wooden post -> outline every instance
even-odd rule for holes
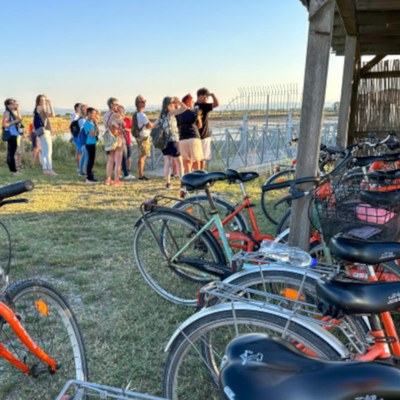
[[[360,80],[361,74],[361,56],[359,50],[359,46],[356,46],[356,52],[354,69],[353,76],[352,90],[350,112],[347,138],[348,144],[353,144],[356,140],[356,124],[357,106],[358,88]]]
[[[298,146],[296,173],[296,177],[317,176],[318,168],[319,150],[321,139],[321,127],[326,86],[332,32],[335,6],[335,0],[310,0],[309,7],[309,28],[305,74],[301,115],[300,130]],[[290,238],[289,243],[308,250],[310,225],[308,217],[309,198],[303,198],[292,202],[292,214],[290,226]],[[310,185],[302,188],[307,189]]]
[[[352,87],[355,64],[356,50],[357,38],[354,36],[350,36],[346,35],[345,48],[345,59],[343,73],[341,97],[340,104],[337,139],[336,142],[338,146],[345,147],[347,146],[347,142],[350,113],[350,109],[352,94]]]

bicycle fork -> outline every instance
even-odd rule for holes
[[[0,302],[0,315],[10,326],[20,340],[28,349],[32,353],[39,359],[45,363],[49,368],[50,373],[55,373],[59,367],[56,362],[41,349],[33,340],[26,331],[15,314],[4,302]],[[0,345],[0,356],[5,359],[11,364],[22,371],[27,375],[31,375],[35,377],[43,371],[35,367],[31,367],[27,365],[12,354],[10,352],[1,342]],[[42,313],[45,314],[47,310],[43,310]]]

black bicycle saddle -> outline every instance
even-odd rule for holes
[[[375,362],[323,361],[308,356],[298,350],[290,344],[280,339],[261,334],[251,334],[237,337],[228,345],[224,359],[224,364],[220,376],[220,389],[225,399],[234,400],[359,400],[371,399],[378,400],[389,400],[400,399],[400,370],[389,365]]]
[[[316,283],[316,291],[319,303],[318,307],[322,313],[333,317],[337,317],[343,314],[349,315],[356,314],[376,314],[397,309],[400,305],[400,281],[391,282],[383,281],[370,282],[366,281],[359,281],[347,278],[322,279]]]
[[[259,174],[256,172],[241,172],[231,169],[227,169],[225,172],[227,179],[229,183],[248,182],[255,179],[259,177]]]
[[[204,171],[196,171],[184,175],[181,180],[181,185],[185,187],[189,191],[202,190],[206,188],[207,186],[211,185],[217,181],[222,181],[227,179],[226,174],[222,172],[214,172],[208,173]]]
[[[352,238],[339,234],[330,239],[329,247],[332,254],[338,258],[350,262],[355,262],[369,265],[373,265],[393,260],[400,259],[400,243],[396,242],[375,242]]]

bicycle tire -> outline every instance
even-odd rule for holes
[[[194,266],[187,263],[176,261],[172,264],[168,261],[166,256],[172,256],[186,244],[199,230],[199,224],[189,216],[182,212],[162,210],[153,212],[145,216],[148,225],[147,227],[143,217],[138,220],[134,227],[133,250],[136,265],[147,283],[161,296],[173,303],[190,306],[195,306],[197,301],[197,293],[203,285],[213,280],[219,280],[224,268],[227,269],[225,257],[217,241],[209,231],[204,232],[188,247],[183,255],[187,255],[191,259],[204,264],[211,263],[221,271],[210,272],[202,271]],[[154,238],[148,226],[152,228],[166,255],[162,254],[160,247],[154,243]]]
[[[266,217],[269,221],[275,225],[278,225],[279,221],[282,216],[290,206],[288,203],[281,203],[278,207],[274,207],[276,201],[281,199],[289,193],[288,188],[285,188],[272,191],[262,191],[261,198],[261,203],[262,209]],[[296,168],[290,168],[285,170],[277,172],[267,179],[263,187],[269,184],[281,182],[294,179],[295,178]]]
[[[283,331],[287,321],[285,318],[264,312],[245,309],[236,309],[234,317],[231,310],[217,310],[194,321],[183,330],[173,343],[170,349],[164,372],[163,393],[164,397],[174,400],[199,399],[219,399],[218,384],[218,376],[207,367],[207,363],[201,359],[201,351],[198,347],[201,343],[203,337],[212,334],[217,338],[221,340],[216,357],[222,359],[227,344],[239,333],[262,332],[278,337]],[[333,346],[312,331],[312,327],[307,328],[292,321],[288,333],[288,338],[304,345],[322,358],[333,360],[339,359],[340,355]]]
[[[88,380],[87,364],[84,345],[78,324],[72,311],[66,300],[61,296],[55,288],[48,283],[38,279],[29,279],[12,283],[7,289],[5,294],[8,304],[13,310],[28,333],[32,338],[48,355],[56,360],[60,367],[54,375],[46,371],[37,377],[27,376],[0,357],[1,370],[0,379],[0,398],[4,400],[22,400],[29,399],[54,400],[68,379]],[[1,342],[16,356],[30,366],[36,364],[39,368],[46,365],[30,353],[18,339],[8,324],[1,321]]]
[[[198,213],[194,216],[200,219],[204,219],[204,214],[203,210],[205,211],[207,216],[209,209],[209,204],[207,196],[204,194],[197,194],[185,198],[185,199],[173,205],[174,208],[187,212],[191,215],[196,212]],[[225,199],[221,198],[220,196],[212,195],[214,201],[221,219],[222,220],[235,211],[235,205]],[[231,218],[233,219],[224,225],[225,230],[229,232],[248,232],[248,227],[245,219],[240,213]],[[197,210],[193,207],[193,203],[199,204],[203,207]]]

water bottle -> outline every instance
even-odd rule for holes
[[[315,265],[315,261],[308,253],[301,249],[297,247],[292,247],[279,243],[267,240],[263,240],[260,247],[260,252],[264,254],[268,257],[278,262],[288,263],[294,266],[302,267],[306,267],[311,265]]]

